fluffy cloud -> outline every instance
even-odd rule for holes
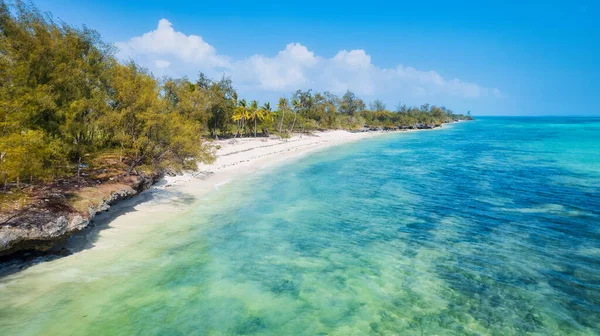
[[[447,79],[434,71],[423,71],[410,67],[399,65],[393,68],[382,68],[373,64],[370,56],[363,50],[342,50],[330,58],[319,56],[305,46],[298,43],[291,43],[272,57],[261,55],[253,55],[244,59],[234,60],[224,55],[219,55],[215,48],[196,35],[188,35],[175,31],[168,20],[163,19],[159,21],[157,29],[133,38],[126,42],[117,43],[120,58],[126,59],[130,58],[147,67],[158,75],[189,75],[194,77],[198,71],[203,71],[212,76],[223,74],[229,75],[243,91],[275,93],[286,93],[298,89],[328,90],[338,94],[350,90],[365,96],[394,96],[400,93],[404,96],[433,98],[446,97],[464,98],[501,97],[501,92],[494,88],[486,88],[474,83],[467,82],[457,79]]]
[[[318,58],[304,46],[298,43],[289,44],[274,57],[270,58],[260,55],[256,55],[252,56],[247,59],[235,62],[231,70],[231,74],[235,80],[239,81],[241,85],[256,86],[262,90],[279,91],[287,91],[312,85],[311,79],[309,73],[319,62]]]
[[[119,49],[118,57],[125,59],[129,58],[142,63],[147,66],[150,60],[157,68],[164,68],[175,62],[182,62],[200,68],[210,69],[217,68],[229,68],[229,62],[228,57],[217,55],[215,48],[203,40],[202,37],[195,35],[186,35],[173,29],[172,25],[167,19],[160,19],[157,29],[133,38],[126,42],[121,42],[116,44]]]

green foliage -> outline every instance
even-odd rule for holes
[[[366,105],[363,100],[359,98],[352,92],[349,89],[342,97],[339,105],[339,109],[342,114],[353,115],[358,112],[365,110]]]
[[[220,81],[214,82],[210,81],[208,90],[209,100],[209,109],[211,117],[208,121],[211,133],[216,138],[219,130],[223,135],[228,131],[237,103],[237,94],[234,89],[231,79],[224,76]],[[201,78],[205,83],[206,81],[205,77],[201,74]]]
[[[371,103],[370,106],[370,110],[378,112],[382,112],[386,110],[386,106],[381,100],[377,99]]]
[[[112,47],[104,43],[96,32],[87,28],[77,29],[63,23],[59,24],[30,5],[19,1],[10,6],[0,1],[0,74],[3,79],[0,83],[0,176],[4,185],[25,182],[33,183],[79,172],[79,166],[99,152],[113,148],[119,150],[130,168],[128,173],[141,164],[178,169],[194,169],[196,159],[211,160],[208,150],[201,145],[201,131],[209,119],[208,92],[186,80],[166,80],[162,86],[145,70],[132,63],[121,66],[114,58]]]
[[[0,148],[2,148],[2,153],[0,153],[0,175],[5,186],[9,182],[15,181],[19,187],[21,181],[28,181],[32,182],[38,180],[44,181],[61,174],[66,168],[66,160],[64,148],[62,143],[45,135],[43,131],[35,130],[28,130],[21,133],[13,133],[0,138]]]

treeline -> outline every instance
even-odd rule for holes
[[[102,41],[98,33],[85,27],[77,28],[54,20],[30,5],[17,0],[11,6],[0,0],[0,133],[0,183],[4,185],[40,182],[76,174],[95,157],[108,153],[117,154],[126,166],[125,174],[130,174],[143,165],[157,168],[194,169],[197,161],[211,161],[213,156],[202,143],[202,138],[258,136],[273,133],[286,137],[295,132],[304,132],[319,129],[355,129],[367,125],[387,127],[419,123],[436,124],[467,118],[442,107],[424,105],[420,107],[399,106],[394,112],[389,111],[383,103],[377,100],[367,107],[364,101],[349,91],[341,97],[327,92],[297,91],[289,99],[282,97],[276,106],[240,99],[230,79],[211,80],[201,73],[194,82],[187,79],[157,78],[133,62],[122,64],[115,59],[113,46]]]
[[[442,107],[432,106],[425,104],[419,107],[410,107],[399,103],[394,111],[390,111],[382,101],[376,100],[367,107],[366,103],[349,90],[341,98],[329,92],[322,93],[298,90],[292,95],[290,99],[280,98],[275,117],[274,119],[291,126],[288,131],[323,129],[357,129],[365,126],[391,128],[420,124],[437,125],[453,121],[472,119],[469,111],[468,115],[455,114],[452,110]],[[278,131],[285,132],[286,128],[279,127]]]

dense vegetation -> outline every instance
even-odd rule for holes
[[[419,123],[435,124],[466,118],[447,109],[434,106],[409,107],[402,105],[392,112],[378,99],[368,109],[365,102],[349,91],[340,98],[328,92],[297,91],[289,99],[281,98],[276,106],[240,99],[230,79],[212,80],[200,73],[197,80],[165,78],[159,79],[132,62],[123,65],[115,58],[113,46],[102,41],[98,33],[85,27],[77,28],[58,22],[29,5],[19,1],[10,6],[0,0],[0,120],[0,182],[5,188],[10,185],[34,184],[64,176],[79,175],[81,167],[85,167],[96,157],[110,153],[119,157],[126,167],[124,174],[130,174],[142,165],[155,168],[194,169],[197,160],[210,161],[212,157],[206,146],[202,145],[202,138],[257,136],[274,133],[287,138],[291,133],[323,129],[356,129],[365,125],[389,127]]]

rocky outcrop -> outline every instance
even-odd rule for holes
[[[68,206],[66,194],[56,193],[50,194],[38,204],[10,215],[0,223],[0,256],[6,256],[23,250],[47,251],[57,244],[62,242],[74,233],[87,227],[96,214],[109,209],[111,205],[134,196],[149,188],[159,179],[160,175],[152,176],[139,176],[129,185],[111,193],[98,204],[90,206],[87,214],[78,213]]]

